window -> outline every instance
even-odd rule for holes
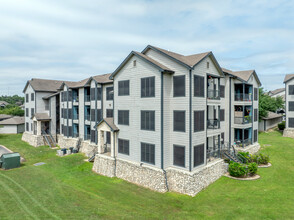
[[[64,136],[64,125],[62,123],[61,130],[61,131]]]
[[[194,167],[198,166],[202,164],[204,164],[204,144],[199,144],[201,145],[194,146]]]
[[[95,101],[95,88],[91,88],[90,91],[90,99],[91,101]]]
[[[68,118],[71,119],[72,119],[72,109],[70,108],[67,109],[68,113]]]
[[[204,87],[204,77],[200,76],[198,76],[194,75],[194,96],[197,97],[204,97],[205,90]]]
[[[31,101],[34,101],[34,93],[31,93]]]
[[[113,116],[113,109],[106,109],[106,117],[108,117],[112,118]]]
[[[258,99],[258,88],[254,88],[254,101],[257,101]]]
[[[220,109],[220,121],[225,121],[225,110],[224,109]]]
[[[34,108],[31,108],[31,117],[35,116],[34,115]]]
[[[133,66],[136,67],[136,60],[133,61]]]
[[[258,119],[258,109],[254,109],[254,121],[257,121]]]
[[[113,100],[113,87],[107,87],[106,90],[106,96],[107,94],[106,99],[109,100]]]
[[[288,127],[290,128],[294,128],[294,118],[289,118],[288,121]]]
[[[172,146],[174,147],[174,151],[173,158],[174,156],[173,164],[177,166],[185,167],[185,146],[176,145]]]
[[[174,131],[186,132],[185,131],[185,111],[174,111],[174,124],[173,122],[174,127]]]
[[[29,94],[26,94],[26,103],[30,102],[29,101]]]
[[[64,92],[61,92],[61,102],[65,101],[64,100]]]
[[[68,126],[68,136],[72,137],[72,126]]]
[[[207,69],[209,69],[209,62],[207,62]]]
[[[204,111],[194,111],[194,132],[204,131]]]
[[[95,130],[91,130],[90,135],[91,136],[90,139],[91,142],[95,143],[95,137],[96,133]]]
[[[95,119],[95,109],[91,109],[90,112],[91,121],[93,121],[94,123]]]
[[[102,110],[101,109],[97,109],[97,122],[100,122],[102,119]]]
[[[155,129],[155,111],[141,111],[141,130],[150,130],[154,131]]]
[[[65,109],[61,108],[61,118],[64,118],[64,110]]]
[[[225,98],[225,86],[221,85],[220,86],[220,96],[221,98]]]
[[[97,88],[97,100],[101,100],[102,98],[102,88],[100,87],[101,88]]]
[[[118,110],[118,124],[125,125],[129,125],[129,110]]]
[[[72,90],[67,92],[68,94],[68,101],[72,101],[72,94],[73,94]]]
[[[26,108],[26,117],[29,117],[29,110],[30,109]]]
[[[26,122],[26,131],[29,131],[29,124],[30,123]]]
[[[124,154],[129,155],[129,140],[119,139],[118,140],[118,152]]]
[[[119,81],[118,84],[118,96],[128,96],[129,94],[129,88],[130,82],[129,80],[125,80],[123,81]]]
[[[49,100],[44,100],[45,106],[45,110],[49,110]]]
[[[111,133],[110,132],[106,132],[106,134],[107,144],[111,144]]]
[[[225,133],[223,131],[221,134],[221,144],[224,144],[224,137]]]
[[[173,79],[173,93],[174,97],[180,97],[185,96],[185,75],[181,76],[174,76]]]
[[[294,101],[289,101],[289,109],[287,110],[291,111],[294,111]]]
[[[155,145],[146,143],[141,143],[141,161],[143,162],[152,163],[150,164],[155,164]]]
[[[294,95],[294,85],[289,85],[289,95]]]
[[[254,130],[254,142],[257,142],[258,140],[258,130],[256,130],[258,129]]]
[[[141,78],[141,97],[155,97],[155,77],[149,77],[147,78]]]

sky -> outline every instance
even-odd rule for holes
[[[90,76],[113,72],[132,50],[141,51],[149,44],[185,55],[212,51],[221,66],[234,71],[255,69],[266,91],[282,87],[285,74],[294,73],[294,1],[272,0],[257,0],[253,1],[241,0],[207,0],[203,1],[193,0],[166,0],[161,1],[149,0],[142,1],[82,0],[0,0],[0,95],[23,95],[22,91],[27,81],[32,78],[38,78],[77,81],[84,79]]]

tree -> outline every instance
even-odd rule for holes
[[[274,112],[275,112],[279,109],[284,107],[284,102],[282,98],[283,97],[271,97],[264,92],[263,88],[259,88],[259,119],[261,119],[263,117],[267,117],[269,111]]]

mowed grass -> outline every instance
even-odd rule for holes
[[[56,150],[52,150],[45,146],[35,148],[21,141],[21,135],[0,135],[0,144],[20,153],[27,161],[19,168],[6,171],[0,170],[0,219],[135,219],[261,219],[294,219],[294,139],[284,138],[279,132],[261,133],[258,139],[262,146],[267,145],[271,146],[262,147],[262,151],[270,155],[273,166],[269,168],[258,169],[262,179],[251,181],[240,181],[222,177],[214,183],[194,197],[173,193],[157,193],[116,178],[110,178],[98,175],[91,171],[93,164],[84,161],[85,157],[81,154],[72,155],[61,158],[56,156]],[[32,166],[39,161],[47,164],[40,166]]]

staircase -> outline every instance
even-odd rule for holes
[[[233,146],[229,146],[229,145],[230,144],[227,143],[223,144],[221,152],[222,152],[222,156],[225,158],[230,159],[228,160],[236,162],[238,163],[242,163],[242,160],[239,159],[240,155],[237,155],[235,148]]]
[[[46,144],[51,148],[56,147],[56,143],[50,132],[46,133],[46,131],[44,130],[42,130],[42,134],[44,141],[45,145]]]

